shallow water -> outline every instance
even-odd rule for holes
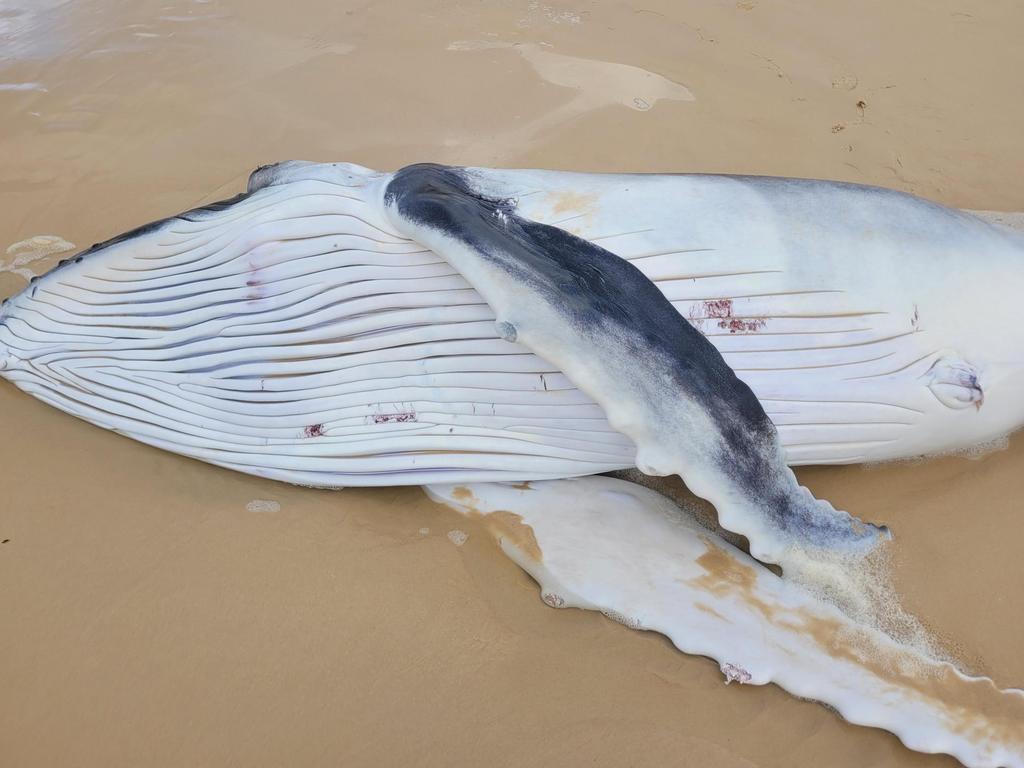
[[[495,548],[483,528],[432,505],[417,489],[310,491],[246,477],[148,448],[63,415],[5,385],[0,386],[1,442],[0,565],[8,633],[0,633],[0,743],[15,764],[423,764],[664,764],[681,758],[707,766],[952,765],[952,759],[912,755],[887,734],[847,725],[822,708],[769,688],[724,688],[715,663],[681,656],[659,637],[640,635],[598,616],[546,608],[531,582]],[[1024,211],[1018,78],[1024,55],[1016,40],[1024,12],[1012,3],[962,2],[955,7],[919,2],[867,9],[834,2],[656,2],[643,5],[470,2],[192,2],[23,0],[0,4],[0,258],[12,267],[8,246],[45,234],[83,246],[143,222],[239,191],[252,167],[282,158],[342,159],[387,169],[417,160],[589,170],[710,171],[813,176],[887,185],[961,207]],[[896,573],[907,603],[972,668],[1006,685],[1023,684],[1019,497],[1022,442],[977,461],[951,457],[924,463],[800,471],[800,480],[839,507],[891,525],[898,538]],[[0,270],[0,294],[20,289],[24,276]],[[53,252],[23,265],[38,273],[62,257]]]

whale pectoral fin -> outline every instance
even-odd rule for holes
[[[718,662],[726,682],[760,685],[771,682],[796,695],[830,704],[849,722],[883,728],[897,735],[908,747],[925,752],[948,752],[969,766],[1024,765],[1024,691],[999,689],[989,679],[969,677],[909,643],[900,643],[870,624],[855,620],[788,580],[780,577],[699,524],[665,497],[630,483],[602,476],[519,484],[432,485],[424,489],[432,499],[483,523],[505,553],[536,580],[546,605],[596,610],[629,627],[663,632],[681,652],[709,657]]]
[[[815,498],[801,486],[786,465],[776,429],[750,388],[738,377],[712,343],[688,323],[653,282],[628,261],[590,241],[519,215],[516,200],[482,192],[472,171],[426,164],[402,168],[389,182],[384,195],[385,209],[394,228],[445,258],[486,300],[499,320],[499,333],[508,338],[513,317],[516,342],[555,366],[603,408],[611,425],[636,443],[638,465],[655,474],[679,474],[690,488],[716,506],[722,526],[748,537],[754,556],[780,565],[807,548],[860,555],[870,551],[887,530],[861,522]]]
[[[974,365],[959,358],[946,356],[937,360],[925,374],[924,378],[929,389],[941,403],[952,409],[963,409],[972,405],[980,409],[984,401],[984,391],[979,382],[980,373]]]

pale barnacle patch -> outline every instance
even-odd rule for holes
[[[553,593],[546,592],[541,595],[542,601],[550,607],[555,608],[561,608],[565,607],[565,600],[560,596]]]
[[[720,665],[720,669],[724,676],[726,686],[733,682],[737,682],[741,684],[746,684],[750,682],[752,678],[751,673],[741,667],[728,662],[725,662]]]
[[[456,547],[460,547],[465,544],[469,537],[467,533],[459,529],[448,530],[447,537]]]
[[[609,609],[600,611],[604,616],[631,629],[639,630],[643,628],[642,624],[638,619],[627,616],[617,611]]]

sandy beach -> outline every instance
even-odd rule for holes
[[[501,553],[484,527],[430,502],[419,488],[309,490],[250,477],[157,450],[77,420],[1,383],[0,583],[5,587],[0,653],[0,755],[11,766],[436,766],[467,765],[664,766],[954,766],[953,758],[910,753],[889,733],[850,725],[818,704],[795,699],[774,686],[725,686],[716,663],[680,654],[659,634],[632,631],[595,613],[547,608],[534,582]],[[627,3],[377,2],[206,0],[15,0],[0,6],[0,295],[10,295],[65,255],[18,243],[49,235],[83,247],[154,219],[235,194],[257,165],[284,159],[344,160],[388,170],[416,161],[597,171],[717,172],[826,178],[891,187],[961,208],[1024,211],[1021,6],[1008,2],[864,4],[754,0]],[[1024,442],[1018,437],[983,454],[872,466],[800,469],[798,476],[815,494],[866,519],[891,525],[897,537],[894,573],[905,602],[967,671],[991,676],[1003,687],[1024,686],[1020,496]]]

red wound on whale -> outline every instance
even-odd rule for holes
[[[708,300],[703,302],[706,317],[711,318],[730,318],[732,315],[732,307],[733,303],[731,299],[719,299],[715,300]]]
[[[412,422],[416,421],[416,414],[413,410],[391,414],[377,414],[372,417],[375,424],[390,423],[399,423]]]
[[[324,426],[321,422],[317,424],[313,424],[305,427],[304,432],[305,437],[309,438],[323,436],[325,433]]]
[[[730,334],[737,333],[750,333],[760,331],[766,324],[766,319],[757,317],[749,318],[738,318],[733,316],[733,299],[716,299],[702,301],[703,317],[691,317],[692,320],[698,320],[709,319],[718,320],[717,327],[723,330],[727,330]]]
[[[751,318],[745,319],[737,318],[721,319],[718,324],[719,328],[729,330],[730,333],[749,332],[755,332],[763,328],[767,322],[762,318]]]

